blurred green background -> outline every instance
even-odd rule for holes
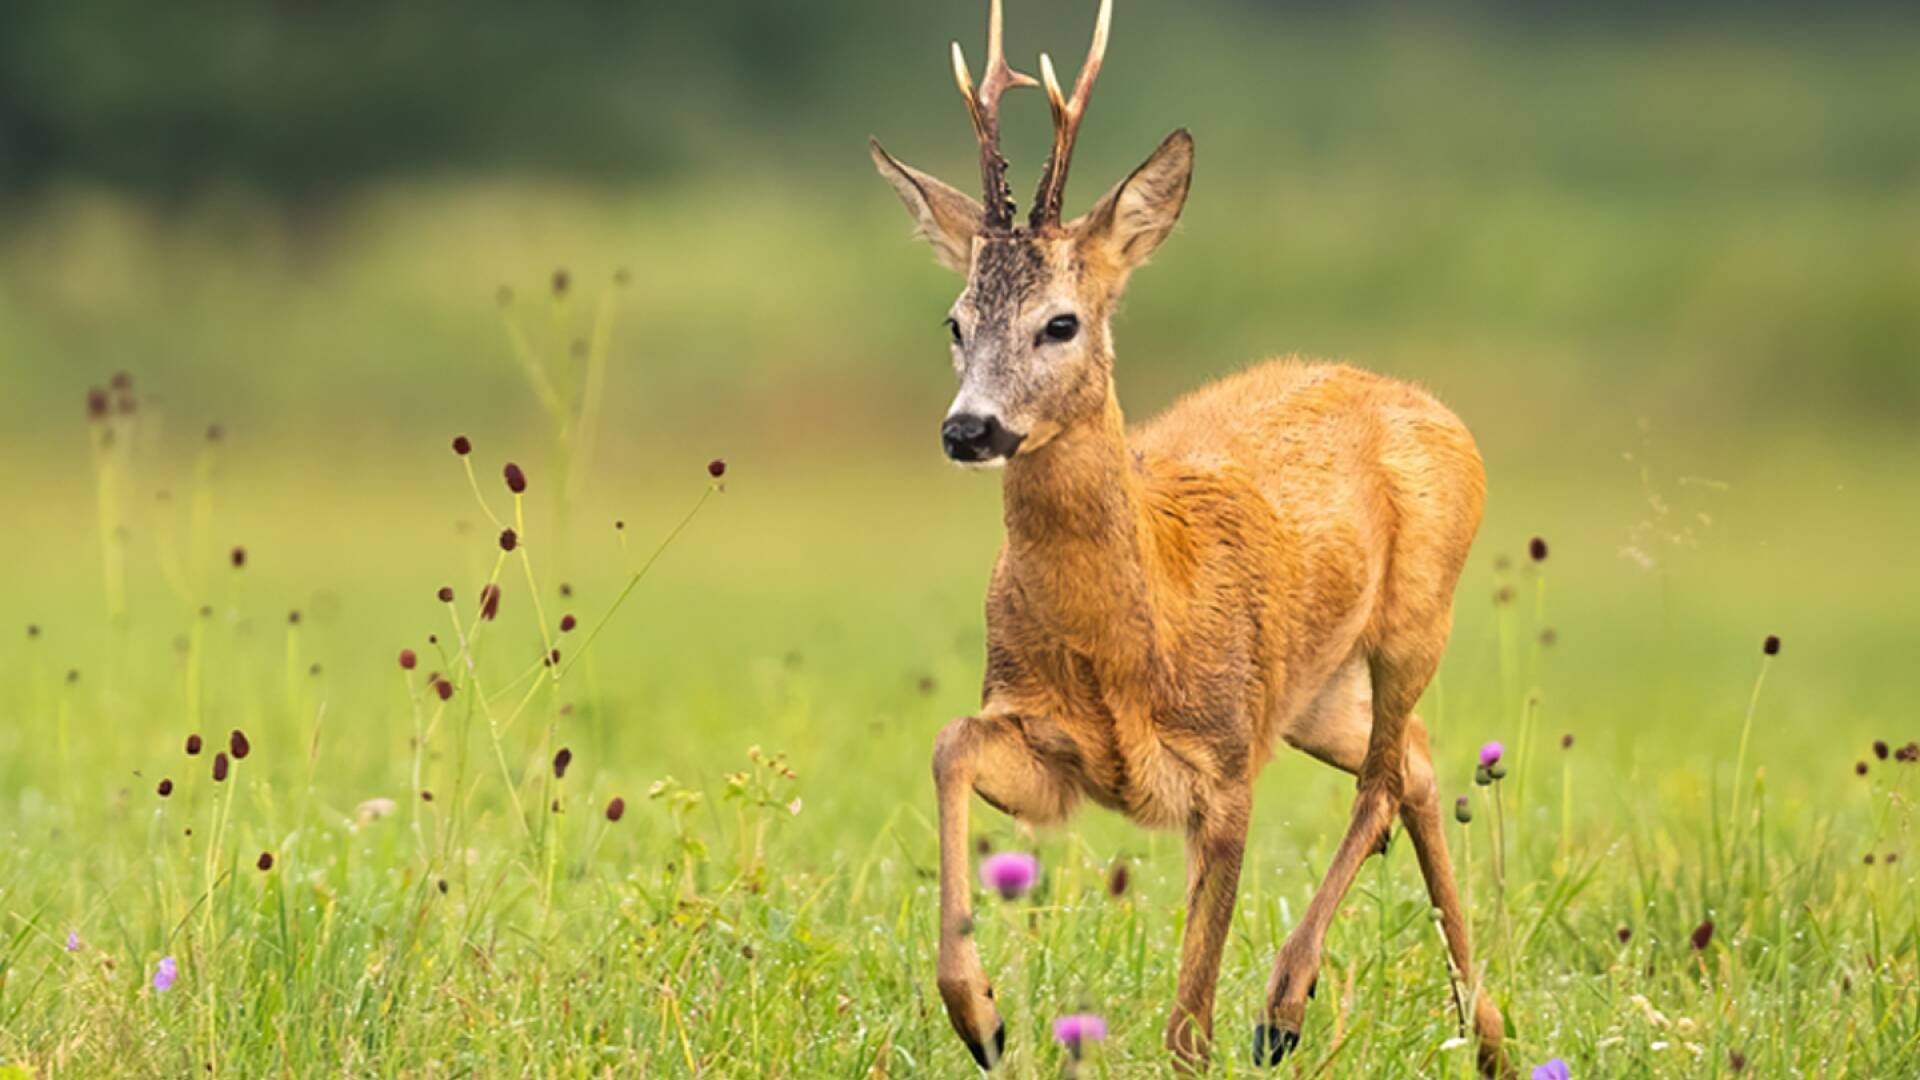
[[[942,669],[936,714],[966,709],[977,672],[978,596],[998,533],[995,482],[945,467],[934,434],[951,390],[939,320],[958,283],[932,264],[866,159],[869,132],[903,158],[971,188],[975,154],[943,55],[953,37],[979,52],[981,4],[750,2],[715,5],[186,4],[159,18],[135,2],[12,8],[0,39],[0,402],[9,609],[72,628],[70,663],[100,655],[98,552],[82,407],[85,389],[124,369],[136,378],[143,416],[128,526],[131,550],[162,530],[208,423],[225,427],[221,516],[203,560],[245,541],[276,602],[334,607],[390,634],[393,596],[417,596],[471,537],[472,509],[442,448],[456,430],[474,435],[487,473],[512,456],[542,475],[553,440],[502,331],[502,303],[565,368],[602,302],[616,305],[603,426],[558,573],[617,578],[610,519],[662,532],[710,456],[732,461],[731,494],[674,559],[654,614],[615,628],[621,655],[729,683],[743,664],[843,644],[852,670],[869,642],[916,636],[886,680]],[[1894,8],[1772,9],[1479,5],[1443,14],[1390,5],[1124,4],[1069,198],[1082,206],[1178,125],[1197,135],[1198,180],[1180,233],[1135,285],[1117,329],[1122,402],[1140,418],[1195,384],[1268,354],[1338,357],[1426,383],[1461,413],[1482,441],[1493,489],[1462,636],[1483,628],[1488,566],[1538,532],[1552,540],[1570,641],[1604,642],[1566,695],[1598,716],[1618,716],[1617,681],[1686,650],[1741,657],[1762,632],[1813,633],[1821,717],[1886,713],[1888,664],[1911,649],[1920,386],[1920,19]],[[1013,57],[1082,54],[1091,5],[1032,0],[1009,13]],[[1039,96],[1011,97],[1008,150],[1026,192],[1047,135]],[[153,561],[134,550],[129,580],[160,623],[181,616]]]

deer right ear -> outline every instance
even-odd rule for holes
[[[887,180],[915,220],[918,233],[930,242],[940,263],[964,275],[970,268],[973,241],[982,225],[983,209],[979,202],[939,180],[899,162],[884,150],[877,141],[869,139],[872,157],[879,172]]]

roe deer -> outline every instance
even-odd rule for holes
[[[960,389],[941,430],[947,456],[970,465],[1002,465],[1006,538],[987,593],[987,658],[981,709],[942,730],[932,755],[939,811],[940,921],[937,984],[953,1026],[981,1066],[995,1064],[1006,1038],[972,933],[968,825],[971,794],[1029,824],[1063,820],[1083,795],[1146,826],[1184,828],[1188,853],[1187,917],[1167,1046],[1182,1069],[1202,1068],[1211,1052],[1214,987],[1235,900],[1254,780],[1279,740],[1359,777],[1350,824],[1318,890],[1277,956],[1253,1044],[1256,1061],[1272,1065],[1296,1045],[1330,921],[1367,855],[1382,850],[1396,811],[1403,819],[1447,940],[1454,977],[1474,991],[1473,1021],[1482,1071],[1505,1075],[1501,1017],[1474,969],[1446,845],[1426,733],[1412,710],[1438,666],[1450,631],[1452,595],[1481,516],[1485,477],[1473,439],[1458,419],[1419,388],[1348,367],[1272,361],[1199,390],[1144,427],[1127,431],[1113,390],[1110,318],[1127,280],[1172,230],[1189,190],[1194,144],[1181,129],[1080,218],[1061,223],[1062,195],[1075,142],[1106,47],[1112,0],[1102,0],[1092,48],[1069,98],[1041,56],[1055,137],[1028,222],[1017,226],[997,134],[1001,94],[1037,83],[1004,60],[1001,0],[991,0],[987,69],[977,88],[956,43],[953,68],[979,144],[984,204],[872,147],[872,157],[944,264],[968,279],[947,320]]]

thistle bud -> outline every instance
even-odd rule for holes
[[[1475,773],[1475,783],[1480,786],[1487,786],[1492,783],[1493,777],[1489,766],[1477,766]]]
[[[1505,778],[1508,771],[1504,762],[1497,762],[1492,765],[1487,767],[1488,774],[1491,779],[1497,781]]]
[[[1456,821],[1462,824],[1467,824],[1471,822],[1473,816],[1469,796],[1462,795],[1457,798],[1454,807],[1454,814]]]

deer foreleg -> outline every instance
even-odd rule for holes
[[[1167,1046],[1182,1073],[1203,1070],[1211,1053],[1213,1005],[1222,952],[1229,932],[1248,828],[1251,793],[1243,788],[1215,800],[1194,820],[1187,837],[1188,874],[1187,917],[1183,936],[1176,1002],[1166,1033]]]
[[[971,902],[972,881],[969,830],[970,797],[976,790],[992,804],[1022,820],[1037,824],[1062,818],[1073,808],[1074,790],[1029,751],[1015,723],[1005,717],[965,717],[948,724],[936,741],[933,768],[938,803],[940,870],[940,916],[937,985],[953,1027],[982,1069],[996,1065],[1004,1049],[1005,1031],[993,1002],[993,990],[978,956]]]

